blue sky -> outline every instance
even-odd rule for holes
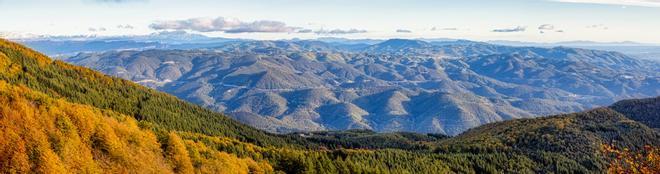
[[[216,0],[14,0],[0,0],[0,32],[4,35],[26,34],[49,35],[113,35],[146,34],[159,31],[174,30],[183,30],[213,36],[237,38],[270,39],[331,37],[362,38],[455,38],[477,40],[508,40],[546,42],[577,40],[609,41],[633,41],[651,43],[660,43],[660,0],[451,0],[255,0],[226,1]]]

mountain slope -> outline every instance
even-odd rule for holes
[[[3,74],[0,79],[8,82],[13,85],[22,85],[50,96],[64,98],[71,102],[93,106],[102,109],[108,109],[146,121],[151,122],[172,130],[187,131],[230,137],[262,145],[283,145],[287,142],[296,140],[266,133],[241,124],[229,118],[192,104],[179,100],[174,97],[138,85],[128,81],[109,77],[97,72],[88,69],[67,64],[61,61],[53,61],[41,54],[28,49],[20,45],[0,39],[0,51],[3,58],[1,64]]]
[[[623,114],[632,120],[642,123],[652,128],[656,129],[660,129],[660,110],[657,109],[660,107],[660,96],[655,98],[639,99],[635,99],[625,100],[617,102],[610,107],[618,112]]]
[[[540,163],[547,164],[557,160],[568,160],[562,165],[573,171],[562,171],[565,172],[577,172],[591,170],[603,170],[608,167],[605,162],[606,158],[599,153],[603,144],[611,144],[617,147],[625,147],[635,151],[642,151],[645,145],[650,145],[656,147],[660,145],[660,134],[647,126],[629,119],[624,115],[609,108],[599,108],[593,110],[577,113],[552,116],[544,118],[526,119],[521,119],[488,124],[472,129],[456,137],[440,143],[439,148],[435,150],[441,152],[464,152],[481,153],[500,152],[521,153]],[[539,169],[543,171],[559,171],[559,166],[548,165]],[[639,111],[633,115],[644,113]],[[626,105],[631,107],[636,105]]]
[[[187,151],[184,142],[176,133],[172,132],[167,137],[158,137],[153,131],[137,126],[141,123],[131,117],[109,110],[104,110],[85,105],[71,103],[61,99],[55,99],[45,94],[33,91],[27,87],[13,86],[4,81],[0,81],[0,128],[0,172],[5,173],[127,173],[139,171],[143,173],[182,173],[203,172],[207,173],[229,171],[262,173],[272,171],[272,167],[266,162],[256,162],[248,158],[240,158],[234,155],[215,150],[209,150],[209,156],[201,157],[189,157],[188,150],[204,151],[205,146],[189,147]],[[198,162],[193,168],[192,161]]]

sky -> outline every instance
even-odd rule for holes
[[[493,40],[504,40],[542,42],[552,42],[582,40],[605,42],[630,41],[648,43],[660,43],[660,0],[235,0],[231,1],[215,0],[0,0],[0,35],[8,37],[19,35],[98,35],[102,36],[123,35],[140,35],[163,31],[182,30],[216,37],[263,39],[278,39],[331,37],[384,39],[391,38],[448,38],[484,41]]]

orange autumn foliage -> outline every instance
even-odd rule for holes
[[[0,52],[0,74],[7,76],[12,76],[16,74],[16,72],[20,71],[21,70],[21,66],[15,63],[12,63],[9,59],[4,53]]]
[[[260,163],[248,158],[242,158],[212,149],[208,148],[203,144],[183,140],[174,132],[169,133],[167,140],[162,145],[155,134],[151,131],[139,127],[135,119],[112,111],[99,109],[85,105],[71,103],[61,99],[54,99],[44,94],[33,91],[25,87],[12,86],[4,81],[0,81],[0,173],[249,173],[272,173],[272,169],[268,163]],[[194,167],[192,158],[197,163]]]
[[[174,132],[170,132],[168,136],[167,144],[166,149],[166,155],[170,163],[174,169],[177,173],[188,174],[194,173],[194,169],[187,150],[185,145],[182,139]]]
[[[266,162],[257,162],[249,158],[240,158],[233,154],[218,151],[205,145],[204,143],[187,140],[186,142],[189,147],[191,147],[191,157],[196,167],[196,173],[214,173],[237,174],[256,174],[273,173],[273,168]]]
[[[660,147],[645,146],[643,150],[637,151],[632,151],[628,149],[619,149],[612,145],[604,144],[601,146],[601,150],[606,156],[610,157],[609,160],[608,173],[623,174],[623,173],[627,174],[631,173],[640,174],[653,174],[660,173]]]
[[[168,173],[169,168],[164,162],[159,144],[154,134],[140,129],[134,119],[109,111],[100,110],[87,106],[69,103],[63,100],[53,99],[24,87],[15,87],[0,81],[0,143],[0,159],[3,172],[11,172],[25,173],[29,172],[44,173],[98,173],[103,172],[124,173],[139,170],[147,172]]]

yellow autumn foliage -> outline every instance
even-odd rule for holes
[[[170,132],[168,136],[167,144],[166,149],[166,155],[169,159],[170,164],[174,167],[174,171],[178,173],[187,174],[194,173],[193,167],[185,145],[182,139],[174,132]]]
[[[29,59],[40,66],[45,66],[51,63],[53,61],[45,55],[38,52],[32,51],[31,49],[24,46],[20,44],[13,42],[0,38],[0,52],[5,52],[5,56],[8,57],[18,56],[23,57],[29,57],[33,59]],[[9,52],[3,50],[12,50],[16,52],[16,53],[20,53],[20,55],[15,55],[9,54]]]
[[[195,143],[189,140],[183,140],[174,132],[169,133],[166,141],[161,144],[156,135],[152,131],[140,128],[136,120],[130,117],[112,111],[99,109],[85,105],[71,103],[61,99],[54,99],[44,94],[33,91],[25,87],[12,86],[4,81],[0,81],[0,173],[272,173],[272,168],[267,162],[257,162],[248,158],[241,158],[206,147],[203,143]]]
[[[159,144],[154,134],[140,129],[133,119],[108,111],[104,111],[87,106],[69,103],[63,100],[52,99],[45,95],[31,91],[27,88],[10,86],[2,80],[0,84],[0,125],[2,136],[0,136],[0,154],[3,172],[67,173],[99,173],[103,172],[126,173],[139,170],[147,172],[166,173],[171,170],[164,162]]]
[[[207,147],[204,143],[187,140],[186,142],[189,147],[191,147],[191,157],[196,167],[196,173],[210,173],[233,174],[256,174],[273,173],[273,168],[266,162],[257,162],[249,158],[240,158],[233,154],[230,154]]]
[[[16,72],[20,71],[21,70],[21,66],[17,64],[11,62],[7,56],[4,53],[0,52],[0,74],[7,76],[12,76],[16,74]]]
[[[622,173],[639,174],[656,174],[660,172],[660,147],[647,145],[644,148],[637,151],[632,151],[626,148],[620,149],[613,145],[603,144],[601,147],[601,152],[610,157],[609,162],[607,173],[616,174]]]

